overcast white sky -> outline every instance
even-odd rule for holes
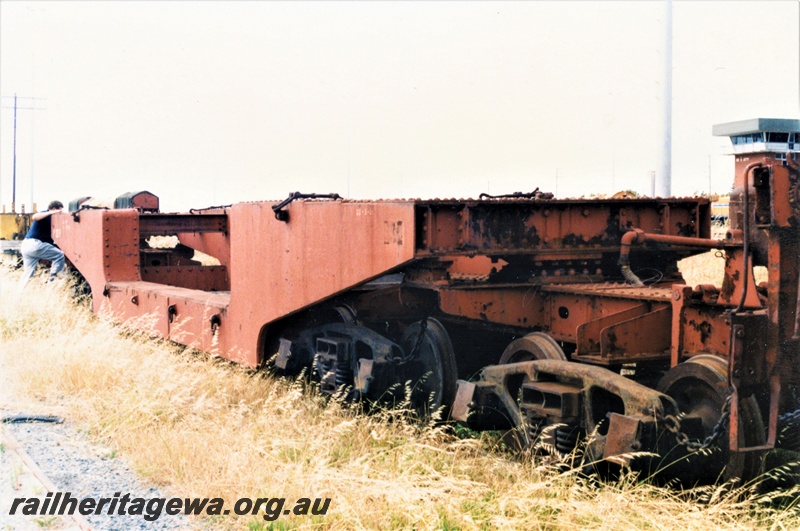
[[[281,199],[291,192],[335,192],[355,198],[404,197],[464,197],[541,189],[564,197],[629,189],[650,192],[650,171],[661,168],[665,1],[593,2],[217,2],[25,1],[1,0],[0,9],[0,203],[11,203],[14,95],[38,100],[17,100],[17,204],[35,200],[41,207],[54,197],[66,202],[84,195],[111,198],[125,192],[146,189],[160,196],[165,211],[251,200]],[[729,190],[733,167],[727,140],[711,137],[712,124],[757,117],[800,118],[800,1],[673,1],[673,194]]]

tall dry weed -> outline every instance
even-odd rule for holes
[[[681,260],[678,265],[687,285],[694,286],[704,284],[721,287],[723,282],[725,261],[723,251],[719,250],[714,250]],[[729,227],[727,223],[716,223],[712,224],[712,239],[719,240],[724,240]],[[766,267],[758,266],[754,268],[754,279],[757,284],[768,280],[768,273]]]
[[[0,360],[20,395],[56,408],[104,444],[111,446],[144,477],[178,496],[223,497],[228,505],[240,497],[332,498],[330,509],[326,516],[286,516],[277,528],[384,529],[710,529],[800,529],[798,510],[721,497],[708,500],[706,491],[677,492],[654,487],[629,474],[599,484],[559,465],[520,459],[499,450],[496,437],[459,438],[448,425],[415,423],[397,410],[384,409],[365,416],[357,406],[323,396],[304,380],[279,379],[128,330],[93,317],[86,304],[76,303],[69,286],[51,287],[33,281],[23,295],[14,290],[17,273],[0,267]],[[198,524],[216,529],[271,528],[260,516],[240,517],[227,516],[204,520]]]

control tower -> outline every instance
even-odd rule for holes
[[[735,161],[734,191],[731,195],[731,229],[743,228],[744,183],[748,181],[753,195],[748,208],[755,213],[754,228],[778,227],[800,229],[800,185],[797,181],[796,172],[786,171],[787,167],[796,168],[800,157],[800,119],[788,119],[756,118],[747,120],[716,125],[711,129],[714,136],[727,136],[731,139]],[[737,209],[740,215],[733,215]]]
[[[780,160],[785,166],[787,159],[787,155],[793,153],[800,154],[800,119],[784,119],[756,118],[747,120],[715,125],[712,129],[713,136],[725,136],[730,137],[736,164],[736,179],[734,187],[742,186],[742,170],[752,162],[760,160],[766,164],[770,164]],[[800,158],[794,154],[795,159]]]

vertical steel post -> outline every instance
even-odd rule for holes
[[[16,152],[17,124],[17,96],[15,93],[14,98],[14,124],[13,147],[13,160],[12,183],[12,195],[11,212],[14,213],[16,212],[15,208],[16,196]]]
[[[657,185],[657,194],[661,197],[671,197],[671,155],[672,133],[672,0],[665,0],[665,29],[664,62],[663,119],[663,143],[662,166]]]

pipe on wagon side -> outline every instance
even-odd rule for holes
[[[645,286],[639,277],[632,272],[630,268],[630,249],[632,245],[640,245],[646,242],[656,242],[689,247],[693,247],[713,249],[721,249],[732,244],[725,240],[715,240],[700,238],[667,235],[650,233],[645,233],[642,229],[634,228],[625,233],[621,238],[620,247],[620,257],[618,263],[620,267],[621,273],[628,283],[637,286]]]

